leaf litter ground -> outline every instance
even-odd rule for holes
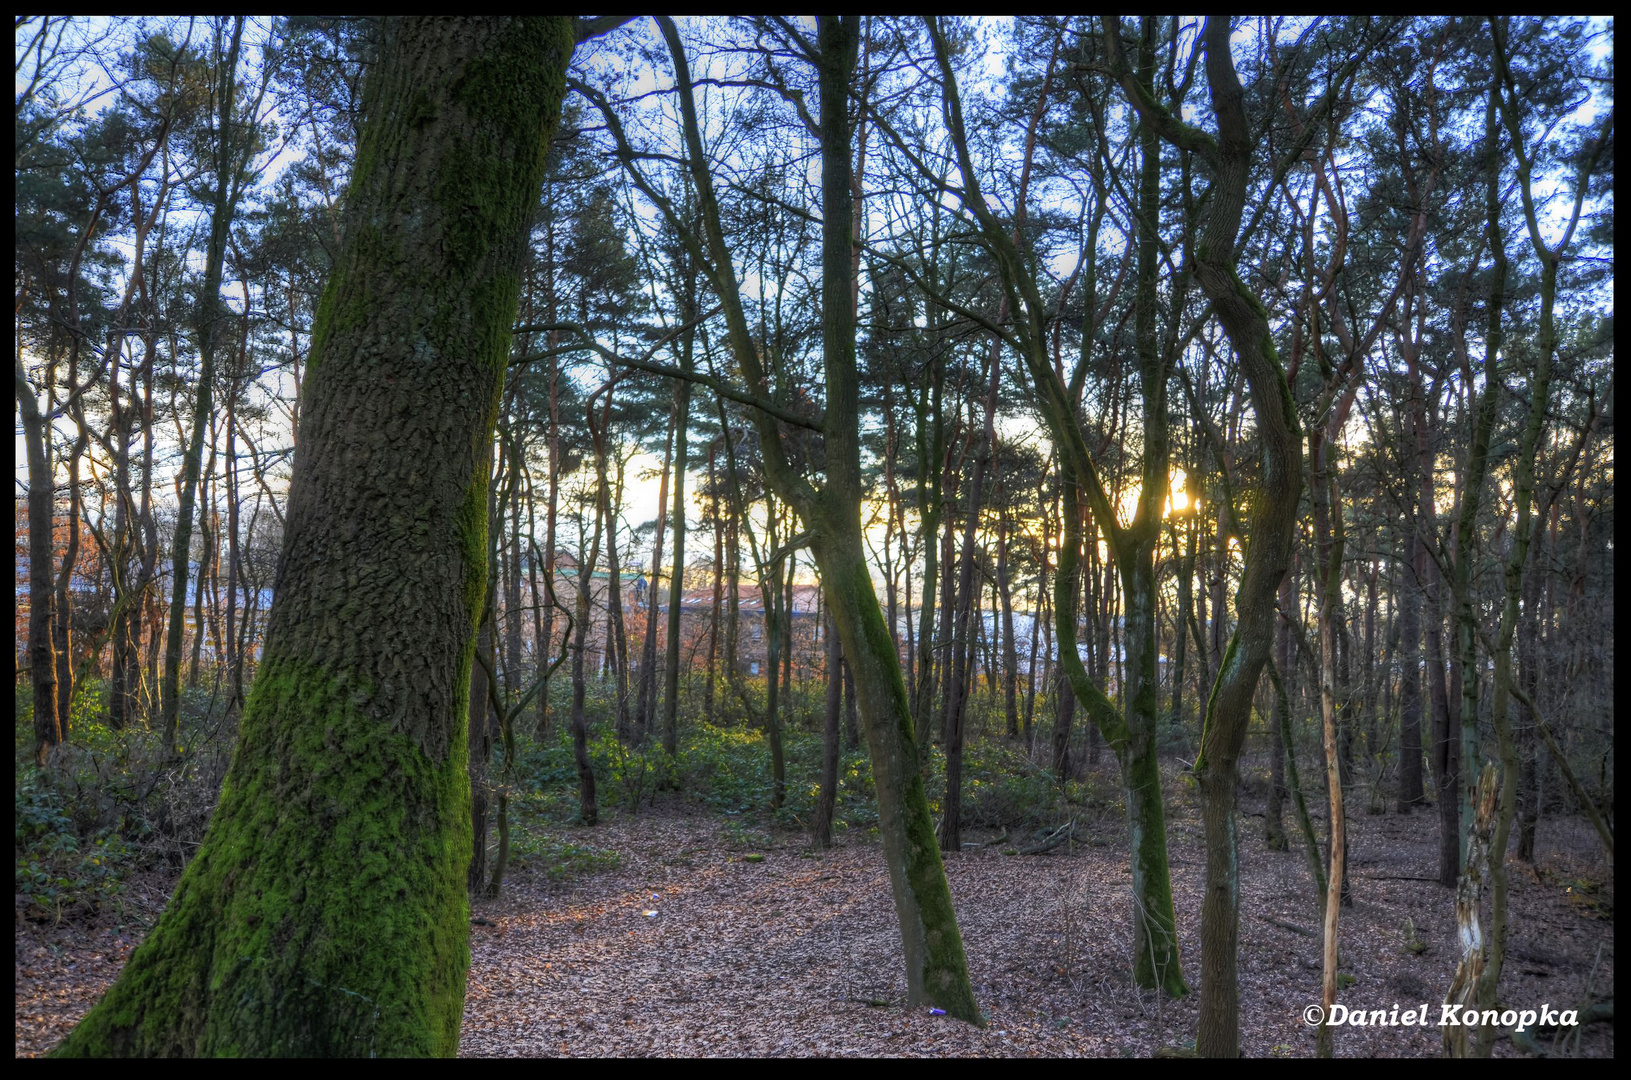
[[[907,1004],[898,936],[880,847],[856,840],[820,853],[796,832],[753,832],[675,801],[656,810],[562,833],[575,842],[619,853],[617,867],[563,885],[526,863],[514,872],[501,900],[475,904],[461,1054],[468,1056],[1150,1056],[1163,1047],[1192,1045],[1197,995],[1175,1002],[1132,987],[1129,975],[1130,885],[1123,824],[1105,812],[1076,826],[1084,841],[1035,856],[1004,855],[1014,841],[964,851],[947,863],[978,1000],[990,1019],[982,1030]],[[1343,971],[1353,977],[1338,1000],[1362,1009],[1437,1008],[1455,965],[1453,897],[1430,880],[1436,865],[1436,825],[1429,815],[1349,818],[1354,907],[1342,912]],[[1612,889],[1590,829],[1567,820],[1542,822],[1536,869],[1512,861],[1511,937],[1502,1001],[1507,1007],[1572,1007],[1613,987]],[[1319,1000],[1321,949],[1304,854],[1263,849],[1260,818],[1242,814],[1241,1051],[1250,1056],[1310,1056],[1315,1042],[1302,1011]],[[49,924],[18,917],[16,936],[16,1053],[27,1057],[49,1050],[100,996],[162,904],[174,879],[146,878],[132,883],[123,928],[107,913]],[[1174,891],[1187,977],[1193,989],[1199,981],[1199,908],[1204,858],[1197,813],[1173,797],[1169,830]],[[1432,1056],[1440,1051],[1438,1027],[1377,1027],[1339,1029],[1338,1056]],[[1612,1057],[1612,1027],[1598,1023],[1569,1052]]]

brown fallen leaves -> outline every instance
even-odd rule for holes
[[[1121,824],[1105,816],[1078,830],[1089,842],[1036,857],[1004,856],[999,848],[970,850],[947,863],[976,991],[991,1022],[982,1030],[907,1005],[897,932],[879,848],[859,843],[818,854],[797,834],[777,833],[758,863],[733,848],[724,823],[676,805],[573,833],[623,856],[617,869],[563,886],[521,867],[499,901],[476,906],[461,1053],[470,1056],[1147,1056],[1194,1038],[1195,1000],[1165,1001],[1129,985],[1129,879]],[[1342,917],[1343,970],[1354,978],[1338,999],[1356,1009],[1437,1006],[1454,965],[1450,894],[1431,882],[1399,879],[1432,876],[1436,847],[1433,820],[1424,815],[1349,820],[1356,906]],[[1302,853],[1263,850],[1258,819],[1241,818],[1243,891],[1240,964],[1242,1049],[1249,1056],[1306,1056],[1313,1052],[1313,1030],[1302,1023],[1302,1009],[1319,999],[1319,942],[1297,930],[1318,925]],[[1590,874],[1597,857],[1590,837],[1568,821],[1542,823],[1541,876],[1514,869],[1510,950],[1502,1001],[1515,1007],[1572,1006],[1591,986],[1601,994],[1613,986],[1613,922],[1581,910],[1557,880]],[[19,1056],[38,1054],[54,1045],[111,981],[132,942],[103,925],[42,926],[18,920],[15,1023]],[[1188,980],[1199,982],[1198,910],[1204,860],[1195,813],[1174,799],[1170,831],[1174,888]],[[1338,1056],[1431,1056],[1439,1051],[1437,1027],[1339,1029]],[[1601,1024],[1585,1032],[1583,1054],[1612,1056],[1612,1028]],[[1405,919],[1426,947],[1418,954],[1406,946]]]

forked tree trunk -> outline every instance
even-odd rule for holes
[[[898,658],[872,584],[860,522],[861,503],[859,385],[855,348],[851,139],[847,102],[860,38],[860,19],[852,17],[819,19],[817,64],[821,109],[823,236],[823,343],[827,385],[825,428],[827,455],[826,484],[818,493],[793,469],[781,450],[776,419],[754,409],[768,480],[797,510],[812,534],[811,545],[844,651],[854,675],[860,712],[872,760],[881,838],[902,938],[909,1001],[936,1005],[954,1017],[980,1024],[949,887],[934,835],[918,758],[918,747]],[[688,155],[699,199],[715,291],[723,300],[733,356],[750,388],[769,385],[746,323],[703,149],[689,74],[678,34],[670,20],[658,19],[674,59]]]
[[[1217,677],[1208,701],[1199,756],[1194,768],[1201,789],[1207,862],[1201,918],[1202,956],[1201,1003],[1195,1050],[1204,1057],[1235,1057],[1239,1055],[1238,940],[1240,889],[1235,810],[1239,757],[1244,741],[1258,678],[1273,646],[1276,595],[1290,562],[1302,484],[1301,437],[1293,401],[1262,304],[1239,279],[1234,258],[1254,152],[1241,87],[1230,53],[1230,20],[1212,18],[1204,29],[1205,61],[1217,138],[1156,109],[1146,86],[1123,68],[1120,81],[1141,117],[1169,141],[1199,152],[1214,174],[1210,205],[1195,250],[1195,275],[1229,339],[1248,384],[1258,430],[1264,480],[1252,498],[1244,572],[1236,595],[1237,626],[1226,648],[1217,658]],[[1119,54],[1119,20],[1106,19],[1106,34]],[[1221,623],[1220,597],[1214,597],[1213,617]]]
[[[783,452],[776,407],[750,398],[749,413],[758,431],[769,488],[794,507],[805,526],[845,654],[850,658],[873,764],[881,835],[903,941],[910,1001],[932,1004],[969,1023],[980,1023],[948,885],[932,829],[906,691],[893,641],[872,585],[860,524],[859,383],[855,352],[852,177],[848,98],[860,34],[859,18],[818,20],[819,45],[810,54],[820,76],[823,230],[823,343],[827,385],[825,418],[826,482],[818,492]],[[758,391],[770,385],[746,319],[701,138],[689,68],[673,21],[660,16],[658,22],[673,59],[688,162],[699,204],[701,237],[660,198],[665,216],[700,260],[722,305],[732,357],[746,385]],[[607,103],[597,99],[627,165],[634,158]],[[630,177],[650,196],[656,194],[639,170],[631,168]]]
[[[105,996],[58,1049],[61,1054],[92,1056],[380,1056],[452,1054],[457,1048],[468,959],[465,872],[470,855],[466,732],[470,669],[487,574],[487,461],[508,353],[529,223],[541,182],[544,149],[557,122],[574,32],[567,18],[387,20],[381,59],[370,75],[368,114],[348,195],[348,231],[318,309],[281,564],[262,662],[242,719],[242,735],[209,830],[161,918]]]

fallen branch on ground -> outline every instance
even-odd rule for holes
[[[1322,935],[1315,930],[1259,913],[1256,913],[1257,917],[1262,920],[1276,926],[1310,938],[1317,938]]]
[[[1075,818],[1055,829],[1051,834],[1037,844],[1020,850],[1020,854],[1025,855],[1040,854],[1060,846],[1074,839],[1074,832]]]

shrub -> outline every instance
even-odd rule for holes
[[[84,839],[63,804],[61,793],[40,770],[30,765],[18,774],[15,792],[16,892],[37,911],[61,919],[67,910],[77,907],[95,908],[122,892],[124,879],[135,863],[135,850],[112,829],[97,829]]]

